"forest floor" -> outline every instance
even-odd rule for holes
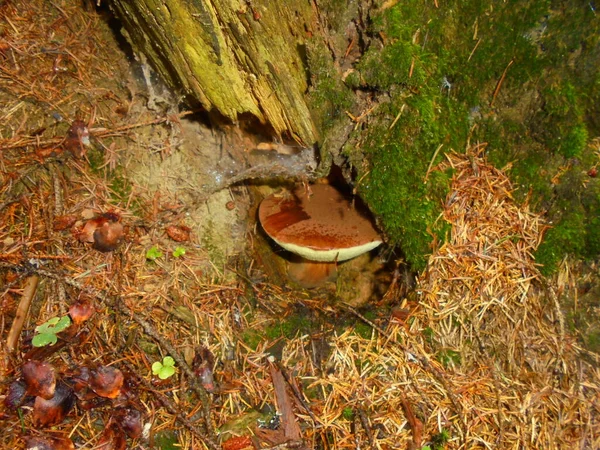
[[[285,174],[297,178],[315,162],[308,155],[287,158],[267,149],[280,145],[236,126],[212,123],[202,111],[179,110],[180,99],[162,87],[148,67],[125,52],[104,14],[66,1],[11,1],[0,5],[0,375],[0,448],[226,448],[412,448],[600,448],[600,356],[581,345],[564,311],[583,317],[595,313],[582,295],[597,269],[566,262],[553,280],[542,278],[532,256],[547,226],[540,217],[514,201],[508,176],[485,161],[485,144],[451,156],[433,171],[453,169],[454,177],[442,218],[451,225],[451,238],[433,251],[427,271],[412,279],[400,261],[366,263],[368,274],[310,291],[292,288],[268,261],[270,248],[253,218],[263,189],[256,180],[249,184],[234,181],[257,178],[251,168],[285,167]]]

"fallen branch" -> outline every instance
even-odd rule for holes
[[[16,310],[16,314],[6,340],[6,347],[9,353],[14,352],[26,318],[32,301],[35,295],[39,279],[38,275],[31,275],[27,278],[21,299]]]

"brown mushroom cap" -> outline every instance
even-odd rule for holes
[[[313,261],[345,261],[372,250],[382,243],[382,239],[367,215],[362,213],[333,186],[325,184],[312,185],[309,193],[304,187],[297,188],[288,196],[273,195],[263,200],[259,208],[259,219],[266,233],[284,249]]]

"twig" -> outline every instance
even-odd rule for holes
[[[407,420],[412,431],[412,441],[410,445],[410,449],[420,449],[422,444],[422,439],[423,423],[416,417],[412,408],[410,404],[404,395],[400,393],[401,402],[404,413]]]
[[[369,424],[368,418],[365,412],[362,408],[357,408],[357,410],[356,411],[359,417],[362,426],[365,431],[368,440],[371,447],[373,448],[374,446],[374,441],[373,434],[371,428]]]
[[[6,348],[11,353],[15,350],[18,339],[20,335],[32,301],[35,295],[39,279],[38,275],[30,275],[27,279],[19,304],[16,311],[16,314],[6,340]]]
[[[295,383],[293,383],[289,376],[285,367],[278,361],[276,361],[276,364],[283,376],[286,382],[292,390],[296,398],[301,404],[302,406],[309,415],[314,422],[314,423],[318,423],[317,419],[307,403],[306,402],[302,394]]]
[[[442,148],[443,147],[443,143],[437,147],[437,148],[434,153],[427,169],[426,174],[424,180],[424,184],[427,184],[428,178],[429,175],[434,162],[439,152]]]
[[[493,107],[493,105],[498,94],[502,84],[506,76],[508,70],[511,65],[513,64],[514,60],[511,60],[506,67],[503,72],[497,84],[493,94],[492,99],[490,103],[490,107]]]

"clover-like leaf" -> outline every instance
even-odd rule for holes
[[[61,317],[53,317],[46,322],[40,325],[35,328],[36,334],[32,340],[32,345],[36,347],[40,347],[48,345],[54,345],[57,341],[57,334],[63,331],[71,325],[71,320],[69,316],[65,316]]]
[[[173,257],[178,258],[186,254],[186,249],[183,247],[179,246],[175,248],[175,249],[172,253]]]
[[[155,245],[146,251],[146,259],[153,261],[157,259],[162,257],[163,255],[162,251]]]
[[[158,361],[152,364],[152,370],[153,374],[158,376],[162,381],[172,376],[176,372],[175,366],[175,362],[171,356],[164,357],[162,362]]]
[[[35,347],[42,347],[48,345],[54,345],[57,341],[58,340],[56,334],[48,333],[42,333],[35,335],[32,340],[32,345]]]

